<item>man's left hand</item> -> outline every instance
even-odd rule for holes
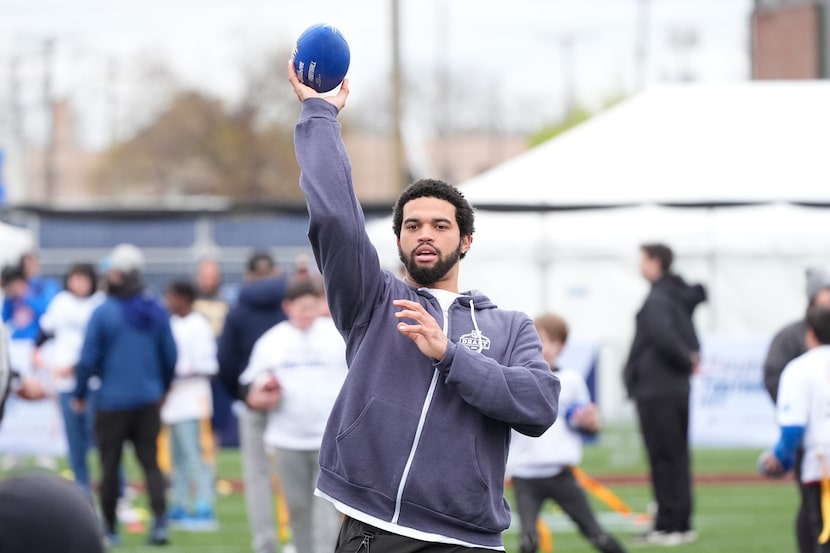
[[[401,299],[393,301],[393,305],[402,309],[394,314],[398,320],[397,327],[398,331],[412,340],[423,354],[437,361],[443,360],[448,344],[448,340],[436,319],[429,314],[423,306],[416,302]],[[409,324],[401,319],[412,319],[416,324]]]

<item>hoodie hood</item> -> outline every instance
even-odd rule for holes
[[[268,278],[263,280],[252,282],[244,286],[239,292],[238,302],[257,310],[264,310],[279,309],[284,296],[285,286],[285,282],[283,278]]]
[[[479,310],[484,309],[494,309],[499,307],[487,297],[477,290],[472,290],[467,292],[463,292],[461,296],[457,299],[458,303],[469,308],[472,302],[475,309]]]
[[[168,317],[166,310],[161,306],[154,296],[145,291],[126,298],[117,298],[123,310],[125,318],[130,326],[142,330],[149,330],[160,326]]]
[[[690,313],[701,303],[707,300],[707,295],[705,287],[701,284],[687,284],[680,275],[672,274],[668,274],[656,282],[655,286],[679,301],[687,310]]]

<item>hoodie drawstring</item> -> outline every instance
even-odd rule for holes
[[[478,343],[478,349],[479,353],[483,353],[483,342],[482,335],[479,329],[475,315],[474,301],[470,297],[470,310],[471,318],[475,332]]]

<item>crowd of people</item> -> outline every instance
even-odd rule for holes
[[[294,143],[309,215],[309,238],[320,276],[299,259],[293,274],[283,273],[268,252],[255,252],[247,262],[244,282],[233,304],[222,298],[220,265],[213,259],[202,260],[193,278],[172,280],[160,294],[146,286],[144,253],[132,244],[119,244],[101,263],[78,263],[67,270],[63,286],[41,276],[34,253],[2,271],[4,335],[0,343],[0,415],[9,387],[18,400],[59,405],[75,485],[24,476],[0,483],[0,498],[32,491],[30,501],[78,503],[78,523],[61,526],[67,540],[38,550],[95,551],[121,542],[118,501],[124,494],[123,452],[129,443],[142,469],[153,518],[147,539],[152,546],[169,543],[171,525],[194,531],[216,530],[214,452],[227,426],[215,415],[215,401],[233,401],[236,407],[247,512],[254,553],[278,552],[273,490],[276,479],[287,503],[294,548],[298,553],[349,552],[485,552],[503,549],[502,535],[512,520],[504,489],[512,482],[521,535],[521,553],[540,550],[537,520],[545,500],[555,500],[593,547],[604,553],[625,553],[623,544],[601,526],[576,475],[584,437],[598,433],[602,422],[581,375],[560,366],[559,355],[568,339],[568,323],[551,312],[532,319],[523,313],[499,308],[483,293],[459,290],[460,262],[473,246],[474,211],[460,190],[442,181],[424,178],[407,187],[394,204],[393,226],[402,268],[399,275],[383,269],[365,228],[337,118],[350,93],[347,80],[336,94],[324,97],[301,83],[289,65],[288,79],[302,105]],[[653,527],[639,539],[651,545],[673,546],[694,542],[692,480],[688,439],[690,378],[700,364],[700,346],[693,322],[694,309],[707,298],[703,285],[687,283],[673,271],[674,252],[662,243],[642,245],[640,270],[651,289],[636,317],[636,332],[622,377],[634,403],[646,450],[655,509]],[[763,473],[777,477],[795,467],[803,502],[797,525],[801,553],[829,551],[830,529],[822,519],[822,479],[830,485],[824,452],[828,445],[826,372],[830,338],[830,280],[814,273],[807,284],[810,304],[806,317],[788,326],[773,340],[764,372],[782,429],[780,441],[760,460]],[[0,530],[13,523],[19,532],[0,533],[0,546],[29,526],[4,510],[0,500]],[[96,503],[86,455],[94,443],[101,470]]]
[[[119,244],[100,262],[72,264],[65,273],[62,285],[39,274],[37,256],[32,252],[2,271],[3,324],[2,357],[11,374],[8,384],[14,402],[58,405],[65,438],[67,463],[79,492],[99,510],[102,538],[112,546],[122,543],[119,526],[125,522],[118,506],[129,490],[122,464],[126,444],[130,445],[143,472],[153,518],[147,541],[155,546],[168,543],[170,526],[195,531],[215,530],[219,525],[214,508],[216,476],[213,459],[227,421],[213,419],[217,383],[224,393],[244,404],[241,438],[247,489],[263,491],[247,495],[257,551],[275,551],[277,547],[270,487],[274,454],[266,449],[265,421],[278,405],[301,406],[295,416],[301,416],[305,397],[312,394],[302,383],[290,393],[282,386],[282,393],[269,405],[258,404],[242,376],[257,340],[290,313],[300,313],[301,335],[309,321],[327,317],[321,284],[309,273],[306,258],[297,258],[295,274],[281,275],[272,254],[262,251],[252,253],[236,304],[231,307],[222,296],[222,272],[217,260],[206,258],[199,263],[193,278],[182,277],[168,282],[160,293],[150,289],[145,282],[145,258],[142,250],[131,244]],[[93,484],[88,459],[95,447],[100,465],[100,481]],[[53,470],[57,465],[54,458],[32,451],[36,464]],[[24,451],[4,456],[4,468],[12,469],[23,461]],[[324,378],[332,392],[327,395],[329,404],[345,372],[343,361],[339,378]],[[315,361],[301,356],[290,361],[297,368]],[[303,434],[310,452],[316,451],[313,435]],[[323,425],[319,420],[328,403],[318,404],[315,425]],[[257,371],[274,371],[279,365],[265,363]],[[295,540],[312,529],[295,528]],[[314,301],[300,309],[305,298],[310,293]],[[306,482],[306,493],[310,498],[314,483]],[[302,507],[298,507],[295,522],[302,522]],[[250,417],[262,422],[251,429]],[[316,352],[314,340],[305,346]],[[98,502],[92,492],[97,483]],[[298,393],[301,400],[287,401]]]

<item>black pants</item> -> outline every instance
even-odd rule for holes
[[[804,449],[799,447],[796,453],[796,457],[794,463],[794,475],[801,499],[795,522],[795,529],[799,553],[812,553],[815,551],[817,535],[813,535],[813,530],[808,509],[807,487],[801,484],[801,467],[804,455]]]
[[[625,553],[623,547],[600,527],[592,510],[586,494],[575,478],[571,470],[567,469],[554,477],[537,479],[513,478],[513,486],[516,504],[521,526],[521,553],[535,553],[538,548],[539,539],[537,531],[536,522],[544,501],[548,499],[555,501],[577,526],[581,534],[598,550],[604,553]]]
[[[801,506],[805,513],[810,534],[809,543],[809,547],[806,551],[810,553],[830,553],[830,542],[821,545],[817,542],[823,528],[823,524],[821,510],[821,487],[819,484],[805,485],[801,484],[802,498],[802,502]]]
[[[658,507],[654,527],[656,531],[670,532],[687,531],[691,529],[692,500],[691,467],[688,443],[689,403],[688,395],[673,395],[664,397],[637,400],[637,409],[643,438],[647,452],[650,468],[650,474],[654,497]]]
[[[143,471],[152,510],[157,522],[163,520],[166,512],[164,478],[157,462],[157,440],[160,429],[160,413],[158,404],[152,404],[136,410],[100,410],[96,411],[95,430],[102,471],[100,487],[100,499],[102,512],[107,532],[116,532],[116,509],[119,492],[119,471],[124,443],[128,441],[132,443],[136,455]]]
[[[402,536],[381,530],[347,516],[343,520],[338,538],[335,553],[494,553],[490,549],[461,546],[456,545],[427,542]]]

